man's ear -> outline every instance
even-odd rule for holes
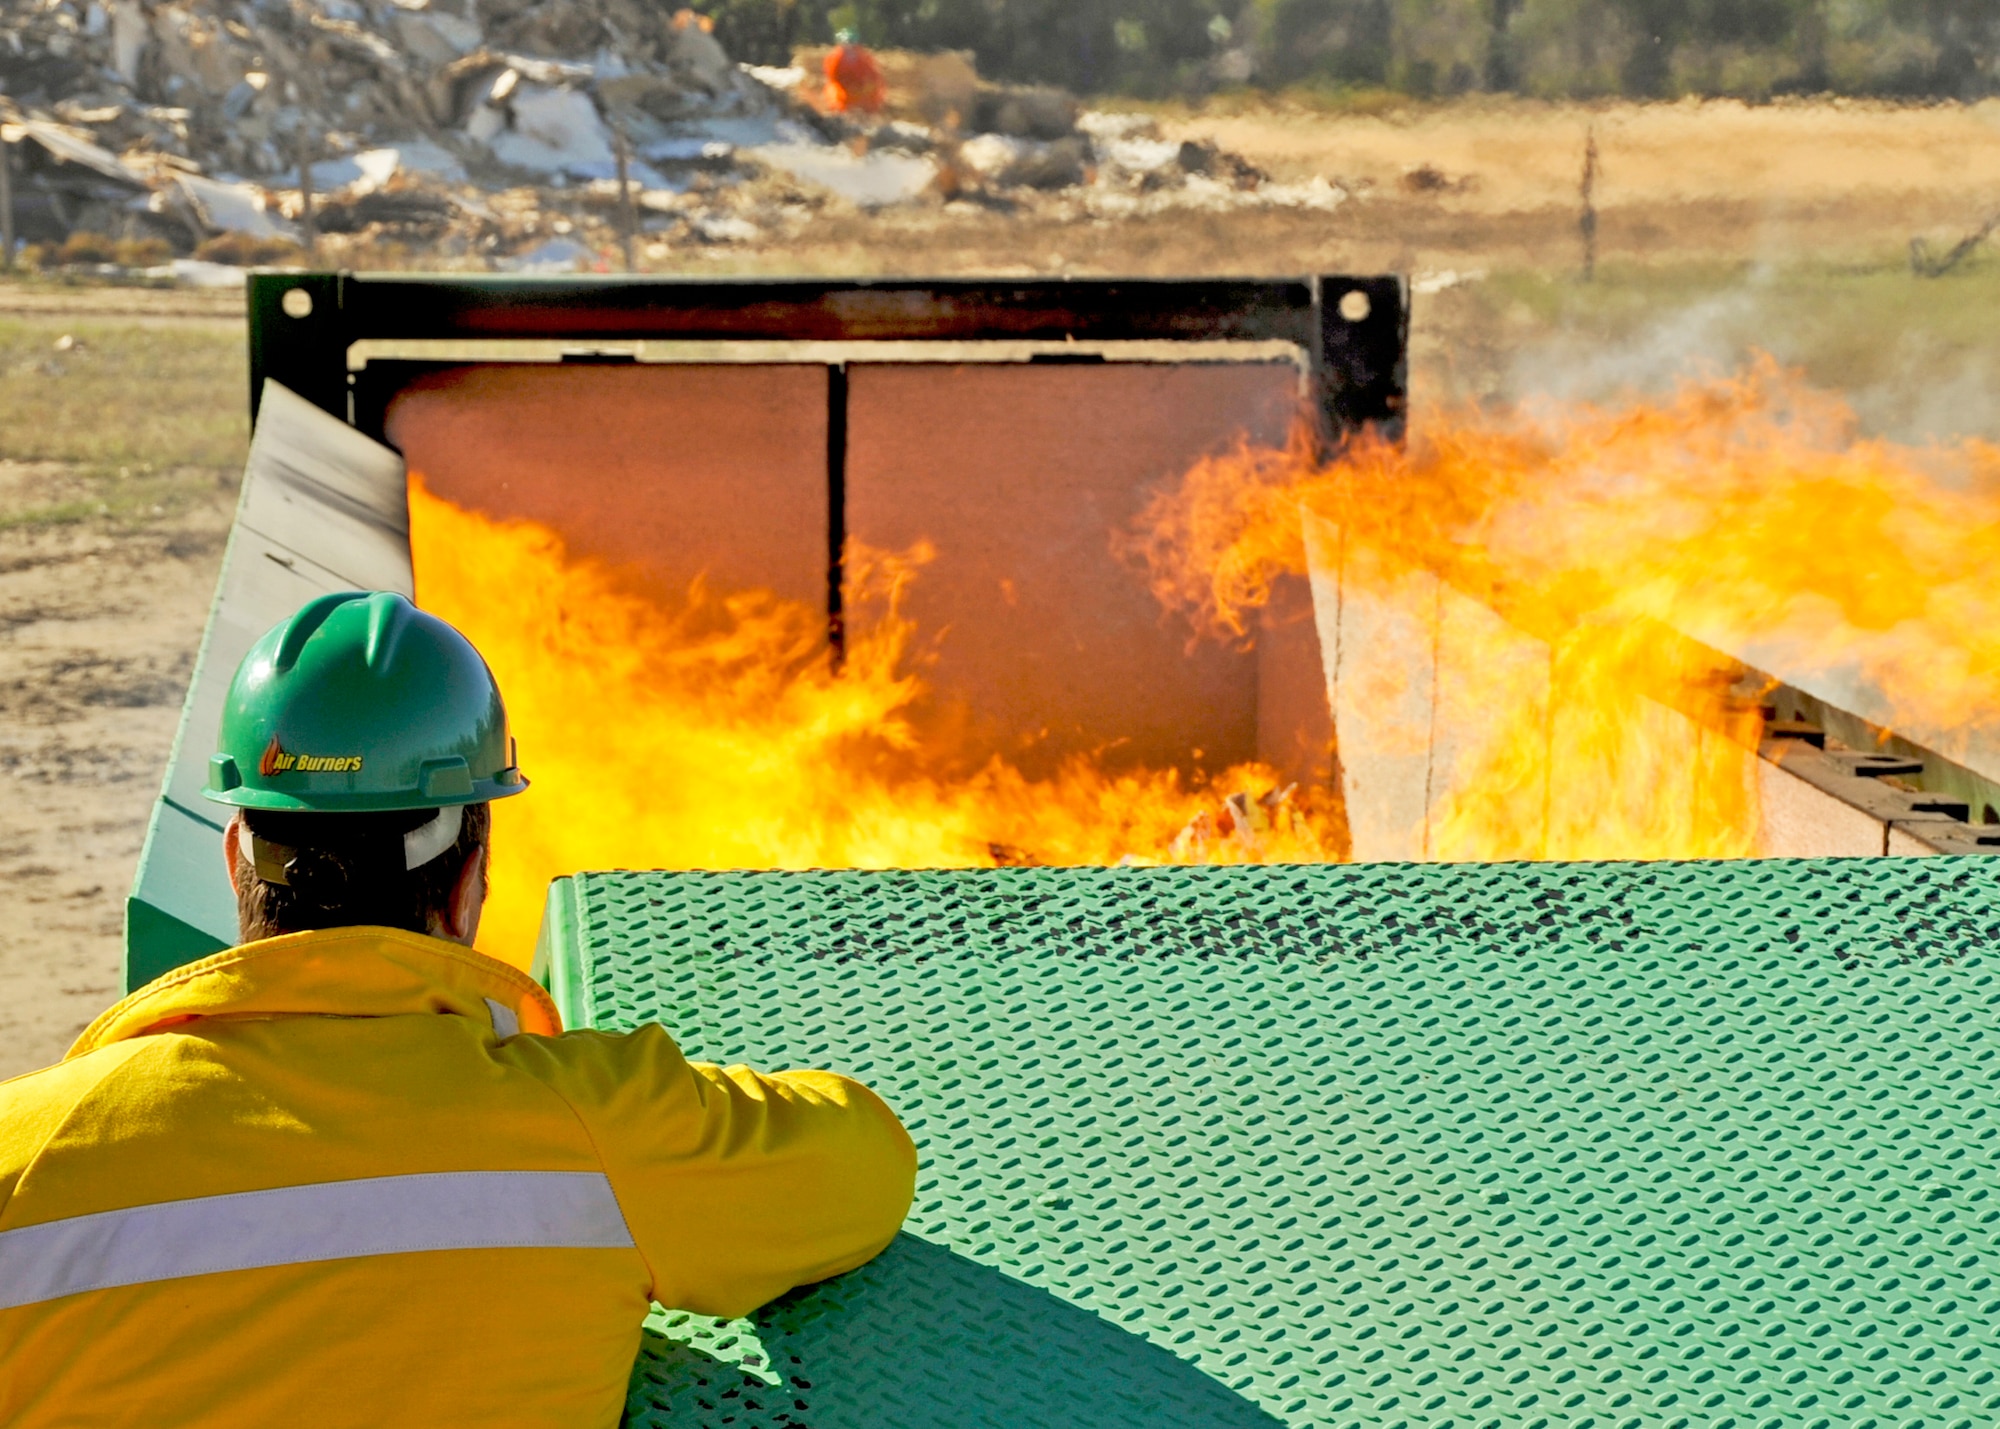
[[[239,938],[246,942],[251,939],[248,908],[243,891],[250,879],[239,880],[239,874],[244,872],[243,836],[247,826],[246,815],[240,810],[232,815],[223,832],[223,856],[238,914]]]
[[[445,937],[469,947],[475,940],[487,891],[486,872],[487,850],[481,845],[469,855],[452,889],[442,931]]]
[[[242,862],[241,833],[246,818],[239,810],[231,816],[223,832],[223,854],[232,889],[238,886],[238,870]]]

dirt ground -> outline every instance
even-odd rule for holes
[[[1727,367],[1755,348],[1770,351],[1852,398],[1867,427],[1897,436],[2000,435],[2000,335],[1988,317],[2000,296],[2000,264],[1981,254],[1946,280],[1913,279],[1904,256],[1911,236],[1945,240],[1976,225],[2000,198],[2000,106],[1710,105],[1568,107],[1480,102],[1369,117],[1280,108],[1162,115],[1170,133],[1212,136],[1284,179],[1326,175],[1360,195],[1331,213],[1185,213],[1109,223],[999,213],[970,217],[925,210],[823,221],[804,245],[691,252],[670,266],[694,272],[998,274],[1402,271],[1419,277],[1411,351],[1414,420],[1439,403],[1548,394],[1592,397],[1665,379],[1695,359]],[[122,912],[214,585],[247,435],[241,298],[227,294],[68,285],[0,280],[0,1077],[48,1063],[118,992]],[[1594,125],[1599,147],[1599,278],[1580,283],[1577,187],[1585,135]]]
[[[1734,101],[1577,106],[1495,99],[1336,120],[1298,108],[1267,107],[1236,114],[1208,111],[1167,119],[1175,138],[1204,134],[1286,180],[1323,175],[1386,188],[1425,165],[1439,172],[1456,211],[1494,214],[1570,204],[1576,197],[1586,136],[1594,133],[1599,153],[1598,199],[1607,206],[1749,200],[1778,209],[1944,191],[1991,192],[2000,181],[2000,104],[1896,106],[1861,101],[1785,103],[1753,106]]]
[[[1352,195],[1332,211],[1174,209],[1115,221],[1080,218],[1057,201],[983,213],[922,207],[818,220],[808,242],[683,248],[650,265],[663,271],[776,273],[1211,274],[1495,269],[1574,270],[1580,262],[1580,189],[1587,138],[1595,136],[1599,257],[1603,262],[1788,262],[1807,254],[1823,261],[1901,263],[1913,236],[1945,244],[1978,225],[2000,199],[2000,104],[1895,106],[1849,100],[1746,106],[1737,102],[1585,105],[1480,99],[1376,114],[1333,114],[1285,102],[1160,111],[1163,133],[1174,139],[1211,139],[1287,183],[1323,178]]]
[[[118,996],[123,909],[209,603],[231,514],[243,442],[241,298],[115,289],[42,289],[0,284],[0,1078],[54,1061],[87,1021]]]
[[[95,1013],[119,997],[119,954],[123,909],[207,610],[231,507],[220,495],[166,521],[129,531],[82,523],[0,531],[0,910],[0,1077],[53,1061]],[[43,497],[63,479],[43,466],[0,462],[0,500]]]
[[[2000,104],[1909,106],[1837,101],[1750,106],[1737,102],[1581,106],[1495,100],[1334,120],[1302,110],[1265,109],[1238,115],[1204,113],[1168,122],[1171,137],[1209,137],[1285,180],[1326,176],[1360,195],[1333,217],[1358,259],[1417,267],[1467,262],[1535,266],[1574,263],[1585,144],[1593,135],[1598,153],[1593,188],[1603,258],[1657,261],[1694,257],[1781,260],[1807,253],[1830,257],[1901,251],[1912,235],[1942,236],[1975,226],[2000,196]]]

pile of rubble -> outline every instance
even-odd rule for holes
[[[612,266],[683,244],[738,244],[793,237],[820,212],[928,203],[1008,207],[1047,202],[1106,217],[1181,205],[1330,207],[1344,196],[1330,185],[1275,185],[1243,161],[1207,145],[1168,141],[1143,117],[1089,113],[1057,91],[983,84],[962,57],[890,57],[891,109],[871,118],[826,111],[813,54],[790,70],[736,65],[695,13],[613,0],[0,0],[0,178],[7,233],[45,262],[193,255],[233,262],[361,262],[542,269]]]

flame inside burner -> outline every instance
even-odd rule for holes
[[[693,591],[664,603],[600,563],[570,558],[558,536],[536,523],[493,520],[435,497],[414,473],[410,485],[412,546],[420,603],[464,631],[485,655],[505,694],[531,793],[495,805],[493,884],[479,946],[524,967],[531,955],[549,879],[583,869],[875,868],[1327,860],[1338,847],[1338,829],[1314,794],[1284,788],[1273,770],[1240,765],[1202,784],[1172,769],[1108,773],[1088,759],[1071,760],[1047,780],[1030,779],[999,758],[970,764],[958,750],[927,745],[908,713],[924,689],[915,631],[899,611],[899,596],[928,557],[858,552],[850,559],[850,594],[859,591],[844,664],[836,674],[824,650],[825,612],[765,593]]]

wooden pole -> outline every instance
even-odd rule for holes
[[[301,231],[309,262],[316,257],[317,237],[311,169],[312,148],[302,129],[299,140],[298,158],[301,195]]]
[[[622,247],[625,272],[635,272],[635,241],[638,225],[637,213],[629,178],[628,143],[622,126],[613,126],[615,146],[616,175],[618,182],[623,220]]]
[[[15,229],[11,174],[13,145],[0,140],[0,271],[12,271],[15,257]]]
[[[1598,217],[1594,204],[1594,191],[1598,170],[1598,151],[1593,124],[1587,131],[1583,170],[1580,188],[1582,207],[1579,225],[1583,246],[1583,277],[1586,282],[1593,281],[1597,257],[1597,239]]]

